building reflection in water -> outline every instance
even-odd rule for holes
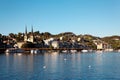
[[[28,55],[21,53],[18,53],[14,54],[14,59],[13,64],[15,64],[17,65],[14,65],[14,69],[18,69],[18,71],[29,72],[31,72],[32,74],[33,70],[33,61],[34,63],[33,59],[33,55]]]
[[[10,65],[11,65],[9,59],[10,61],[10,54],[9,53],[5,53],[6,57],[6,66],[7,68],[6,69],[9,69]],[[7,70],[7,71],[8,71],[9,70]]]
[[[44,56],[44,65],[42,66],[47,66],[45,67],[50,68],[51,71],[54,72],[55,72],[56,69],[58,65],[57,66],[58,60],[58,58],[59,52],[52,52],[50,53],[45,53]]]
[[[56,52],[52,52],[50,53],[45,53],[44,56],[44,65],[42,66],[46,66],[46,69],[49,74],[50,72],[49,76],[51,74],[50,78],[51,76],[52,78],[52,74],[57,74],[58,76],[58,74],[62,76],[62,72],[63,73],[69,74],[66,72],[71,71],[69,72],[76,71],[80,71],[81,69],[81,67],[79,66],[81,63],[81,53],[76,53],[78,54],[74,53],[62,53]],[[63,76],[69,77],[69,75],[65,75]],[[68,68],[65,67],[69,66],[68,67]],[[70,74],[71,76],[71,73]]]
[[[103,58],[102,60],[103,57],[102,53],[97,53],[95,57],[95,62],[96,60],[97,65],[102,65]]]

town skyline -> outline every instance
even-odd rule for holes
[[[9,33],[13,33],[24,32],[24,28],[26,24],[28,28],[28,31],[30,31],[32,24],[34,28],[34,31],[46,32],[50,32],[52,34],[58,34],[64,32],[72,32],[76,34],[76,35],[83,34],[90,34],[90,35],[102,37],[116,35],[120,35],[119,33],[120,25],[119,20],[120,22],[120,15],[119,17],[120,11],[119,12],[120,6],[120,1],[118,0],[89,0],[91,1],[87,0],[83,1],[84,0],[44,0],[46,1],[40,0],[32,0],[30,1],[26,0],[22,0],[18,1],[14,0],[8,1],[10,0],[1,0],[0,3],[0,27],[1,27],[0,32],[1,34],[8,35]]]

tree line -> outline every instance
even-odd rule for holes
[[[51,37],[54,38],[59,39],[60,37],[64,37],[63,40],[63,41],[67,41],[71,39],[72,38],[77,40],[77,38],[79,38],[83,39],[81,43],[85,42],[83,43],[85,44],[94,48],[95,48],[95,45],[93,44],[93,40],[95,40],[99,39],[108,43],[112,46],[113,49],[120,49],[120,36],[109,36],[101,38],[99,37],[93,36],[88,34],[82,35],[77,35],[71,32],[67,32],[56,34],[55,35],[48,32],[43,32],[35,31],[34,33],[33,31],[34,38],[35,36],[36,41],[40,41],[51,38]],[[25,34],[20,32],[16,34],[12,33],[9,33],[9,35],[4,35],[0,34],[0,38],[4,41],[5,40],[12,39],[16,39],[16,42],[19,42],[24,41],[24,36]],[[31,32],[28,32],[27,36],[28,34],[28,36],[31,35]]]

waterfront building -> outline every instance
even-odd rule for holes
[[[47,46],[51,45],[52,41],[56,41],[55,40],[54,38],[51,38],[44,40],[45,45],[49,45]]]
[[[77,40],[77,41],[81,41],[81,40],[80,36]]]
[[[60,48],[59,47],[59,42],[57,41],[52,41],[52,43],[51,44],[54,49]]]
[[[112,48],[111,45],[103,41],[99,40],[95,40],[93,41],[96,46],[97,46],[97,50],[101,50],[110,49]]]
[[[63,36],[61,36],[60,38],[61,42],[63,40]]]
[[[26,43],[24,42],[17,42],[17,44],[18,48],[22,48],[22,45]]]

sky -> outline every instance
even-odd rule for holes
[[[90,34],[94,36],[104,37],[105,36],[120,35],[120,0],[0,0],[0,33],[6,35],[10,34],[8,33],[13,33],[24,32],[25,30],[25,26],[27,26],[29,32],[30,30],[31,32],[31,26],[33,26],[35,32],[36,31],[45,32],[49,32],[53,34],[58,34],[64,32],[72,32],[78,35],[81,34]]]

